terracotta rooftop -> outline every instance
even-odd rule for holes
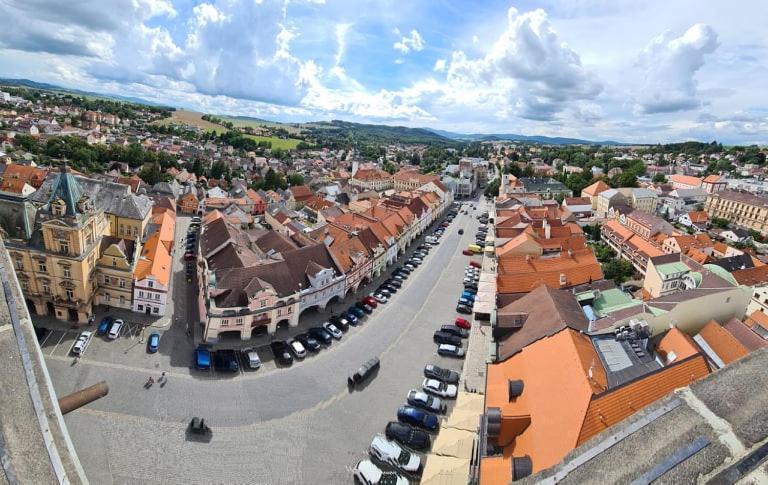
[[[582,190],[582,194],[583,193],[589,196],[595,196],[604,191],[611,189],[603,180],[598,180],[598,181],[590,185]]]
[[[699,187],[702,182],[701,178],[691,176],[675,174],[669,177],[669,180],[674,183],[678,183],[695,187]]]
[[[586,248],[580,250],[570,251],[555,257],[538,257],[511,255],[499,257],[498,269],[497,286],[499,293],[521,293],[531,291],[538,283],[543,282],[552,288],[565,288],[602,279],[603,275],[600,265],[591,249]]]
[[[713,320],[705,325],[701,330],[698,335],[705,340],[707,344],[726,365],[748,354],[749,350],[737,339],[721,325],[717,322]]]

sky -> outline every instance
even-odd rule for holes
[[[765,0],[573,0],[513,1],[478,0],[228,0],[200,2],[187,0],[0,0],[0,77],[23,78],[85,90],[128,96],[204,112],[295,122],[333,119],[442,129],[460,133],[513,133],[646,143],[698,140],[738,144],[768,144],[768,30],[764,26],[768,5]]]

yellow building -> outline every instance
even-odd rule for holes
[[[741,192],[725,190],[709,194],[705,204],[704,210],[709,214],[710,218],[726,219],[728,222],[747,229],[752,229],[764,235],[768,235],[768,198]]]
[[[37,209],[30,239],[9,239],[6,245],[15,267],[30,313],[53,316],[57,319],[85,323],[93,312],[93,305],[100,304],[130,308],[132,274],[136,251],[149,221],[151,201],[148,197],[132,195],[129,186],[74,176],[68,168],[64,167],[58,172],[53,172],[29,200]]]

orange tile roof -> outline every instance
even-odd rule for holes
[[[655,245],[637,235],[633,235],[628,242],[630,246],[634,247],[637,252],[639,252],[649,258],[664,255],[664,251],[659,248]]]
[[[713,246],[714,250],[719,253],[724,255],[727,251],[729,246],[721,242],[715,242]]]
[[[612,219],[604,224],[603,226],[613,232],[620,236],[622,239],[627,240],[635,234],[633,232],[619,223],[619,221]]]
[[[753,286],[768,282],[768,265],[761,264],[760,266],[755,266],[751,268],[747,268],[734,271],[731,274],[736,280],[739,285]]]
[[[543,282],[551,288],[565,288],[603,279],[603,274],[600,266],[591,249],[584,249],[562,254],[556,257],[532,257],[520,255],[507,255],[499,258],[497,283],[498,293],[515,293],[528,292],[539,283]],[[560,285],[560,276],[565,274],[565,285]]]
[[[724,363],[728,364],[748,354],[749,350],[716,321],[712,320],[705,325],[701,330],[698,335],[702,337]]]
[[[716,183],[720,181],[722,176],[713,174],[708,176],[703,179],[703,182],[708,183]]]
[[[160,232],[155,232],[147,241],[142,249],[141,255],[134,271],[134,280],[139,281],[151,276],[162,285],[167,286],[170,280],[171,266],[172,261],[171,256],[166,246],[160,242]]]
[[[692,223],[704,223],[708,221],[709,219],[707,212],[703,211],[692,211],[694,212],[689,212],[688,215]]]
[[[691,248],[684,254],[695,261],[700,264],[705,264],[711,261],[711,258],[707,254],[700,250],[696,248]]]
[[[669,177],[670,181],[674,183],[675,182],[681,184],[695,187],[699,187],[702,183],[702,179],[697,177],[676,174]]]
[[[392,180],[392,175],[385,171],[380,169],[359,169],[352,178],[358,180],[364,181],[377,180]]]
[[[665,360],[670,353],[674,353],[676,362],[682,360],[697,354],[699,351],[698,347],[692,339],[685,333],[675,327],[669,330],[660,341],[657,347],[657,351]]]
[[[745,319],[745,323],[750,327],[755,327],[753,326],[758,325],[767,331],[768,331],[768,315],[759,310],[757,310],[752,313]]]
[[[598,181],[590,185],[582,190],[582,192],[590,196],[595,196],[602,192],[611,189],[606,183],[599,179]]]

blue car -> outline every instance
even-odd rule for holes
[[[348,313],[355,315],[357,318],[361,318],[365,315],[364,311],[356,306],[352,305],[348,310]]]
[[[147,351],[150,353],[154,353],[158,351],[160,340],[160,334],[155,332],[150,335],[147,342]]]
[[[351,313],[352,312],[342,313],[341,317],[346,319],[350,324],[350,325],[355,326],[358,324],[358,320],[357,316]]]
[[[113,321],[113,317],[109,316],[105,316],[101,321],[97,329],[97,335],[102,335],[106,334],[110,327]]]
[[[397,412],[398,421],[408,424],[430,431],[437,431],[439,427],[439,419],[435,415],[411,406],[405,405],[399,408]]]
[[[196,366],[197,370],[209,370],[211,366],[211,352],[204,348],[200,346],[195,350]]]
[[[475,295],[466,291],[465,291],[461,294],[461,298],[464,299],[465,299],[471,302],[474,302],[475,298]]]

